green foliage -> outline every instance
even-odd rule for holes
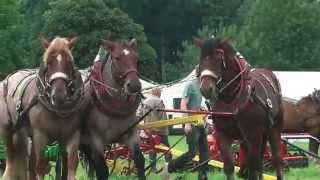
[[[247,58],[251,63],[257,67],[269,67],[278,70],[319,70],[320,64],[318,58],[320,55],[320,45],[318,42],[320,39],[320,20],[320,5],[318,1],[309,0],[311,1],[297,0],[284,1],[272,0],[268,1],[258,0],[247,0],[243,7],[247,7],[247,12],[242,12],[245,18],[241,27],[232,26],[225,29],[224,34],[233,38],[239,49]]]
[[[135,22],[126,14],[116,7],[118,2],[114,0],[26,0],[20,3],[14,0],[5,0],[0,3],[6,3],[6,6],[0,6],[0,12],[14,12],[7,16],[8,21],[0,21],[0,45],[7,48],[0,48],[1,55],[0,60],[2,77],[3,76],[15,69],[26,67],[35,67],[40,62],[39,60],[43,52],[39,42],[39,37],[44,36],[50,40],[57,36],[78,36],[79,38],[74,51],[75,58],[78,65],[82,68],[91,65],[101,43],[101,39],[122,40],[128,40],[132,38],[137,38],[140,56],[140,66],[142,73],[147,75],[151,78],[155,78],[158,72],[154,71],[155,65],[155,51],[147,42],[143,27]]]
[[[0,78],[2,79],[7,74],[11,72],[12,70],[25,67],[30,66],[29,60],[25,58],[27,53],[27,52],[23,47],[23,43],[25,43],[24,39],[21,38],[23,33],[23,16],[19,13],[18,6],[21,1],[11,0],[4,0],[0,2],[0,55],[1,53],[0,60]]]
[[[182,42],[183,50],[178,52],[178,56],[182,60],[178,62],[173,66],[168,66],[167,71],[167,73],[174,77],[176,79],[181,78],[187,75],[193,70],[196,64],[198,64],[200,53],[200,52],[199,48],[194,45],[191,41],[186,41]],[[213,36],[213,32],[208,26],[204,26],[201,30],[198,31],[197,36],[197,37],[201,37],[203,39],[207,39],[212,36]],[[179,73],[176,72],[177,66],[179,67]]]
[[[120,7],[136,20],[136,21],[144,26],[149,42],[156,50],[158,57],[158,62],[162,68],[166,69],[165,74],[161,74],[163,79],[159,78],[159,80],[166,81],[174,80],[177,77],[181,76],[180,67],[180,60],[177,52],[182,48],[182,42],[187,39],[189,39],[196,33],[202,22],[201,17],[201,1],[197,0],[155,0],[131,1],[123,0],[119,0]]]
[[[76,60],[80,67],[86,67],[91,64],[97,52],[101,42],[101,39],[126,40],[135,37],[138,41],[138,45],[140,48],[140,59],[142,63],[142,69],[146,69],[146,65],[153,65],[152,62],[155,58],[155,54],[153,50],[146,42],[146,38],[142,26],[135,23],[127,15],[117,8],[110,8],[101,0],[56,0],[49,3],[50,7],[43,15],[44,23],[42,30],[42,33],[47,37],[52,38],[57,35],[70,37],[71,36],[76,36],[80,38],[76,45],[74,52]]]

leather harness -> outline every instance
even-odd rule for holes
[[[124,95],[121,89],[117,89],[113,88],[106,84],[106,77],[107,73],[104,73],[104,68],[107,64],[108,59],[102,60],[104,61],[99,60],[95,62],[93,66],[93,70],[90,76],[90,89],[92,97],[92,102],[99,110],[101,112],[107,115],[122,116],[126,116],[131,113],[135,112],[139,105],[140,99],[139,95],[133,94],[135,95]]]

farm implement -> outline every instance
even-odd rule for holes
[[[161,110],[159,111],[188,113],[189,114],[193,113],[197,115],[168,120],[163,120],[156,122],[141,124],[138,125],[141,142],[140,147],[143,153],[147,154],[150,152],[155,152],[160,154],[169,153],[173,156],[180,156],[183,152],[171,147],[166,147],[160,143],[160,137],[152,134],[147,130],[180,124],[192,123],[197,124],[204,124],[204,121],[207,115],[216,116],[232,116],[231,113],[200,111],[183,111],[183,112],[176,110]],[[135,170],[133,166],[131,154],[126,146],[117,144],[106,152],[106,161],[107,161],[112,173],[115,173],[123,175],[131,175]],[[284,141],[281,143],[281,151],[283,159],[287,167],[304,167],[308,166],[308,158],[304,151],[292,146]],[[217,145],[214,129],[214,127],[208,137],[208,143],[210,150],[210,160],[208,160],[209,165],[216,168],[221,169],[223,168],[222,160],[219,149]],[[235,141],[232,147],[233,147],[234,160],[236,165],[235,170],[240,171],[241,161],[244,161],[244,155],[241,149],[241,141]],[[265,170],[271,170],[271,153],[268,147],[267,147],[263,155],[264,161],[263,165]],[[263,174],[264,179],[276,179],[274,176]],[[193,159],[193,166],[196,166],[199,159],[197,156]],[[121,162],[120,165],[117,161]],[[128,163],[122,163],[126,161]],[[285,139],[285,134],[283,138]]]
[[[160,144],[160,139],[155,135],[150,134],[147,129],[153,129],[168,126],[180,124],[193,123],[199,125],[203,125],[206,115],[228,116],[232,116],[232,113],[227,113],[219,112],[217,113],[205,111],[184,111],[181,113],[193,113],[197,115],[174,119],[142,124],[138,125],[140,132],[139,134],[141,139],[140,147],[143,153],[147,154],[152,151],[163,154],[165,153],[169,153],[173,156],[180,156],[183,152],[173,148],[173,147],[170,148]],[[126,146],[117,144],[112,147],[106,151],[106,161],[110,169],[111,173],[117,172],[117,174],[124,175],[129,175],[134,173],[134,169],[132,161],[132,156],[130,152]],[[209,165],[219,169],[223,169],[223,163],[217,160],[213,159],[208,161]],[[264,174],[264,179],[275,179],[275,177],[268,175]],[[196,167],[199,160],[198,155],[193,160]],[[175,110],[162,110],[160,111],[180,112]],[[241,168],[236,167],[237,172]],[[119,162],[121,162],[119,166]],[[127,162],[128,163],[122,163]]]

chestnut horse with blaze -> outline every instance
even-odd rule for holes
[[[283,112],[281,102],[282,97],[279,83],[276,77],[271,70],[263,69],[250,69],[250,67],[242,57],[237,55],[237,52],[228,40],[218,38],[214,38],[204,41],[198,38],[193,38],[194,44],[201,49],[201,53],[198,74],[201,92],[204,97],[209,100],[214,111],[233,112],[235,116],[228,118],[214,118],[218,144],[223,158],[224,166],[224,172],[228,180],[234,180],[234,165],[231,145],[234,139],[241,139],[244,148],[246,164],[248,169],[248,179],[253,180],[262,179],[262,159],[263,151],[267,141],[270,143],[272,152],[272,160],[277,172],[277,179],[283,179],[282,162],[280,150],[281,132],[283,121]]]
[[[4,180],[11,180],[32,179],[43,180],[47,170],[47,161],[44,156],[44,152],[46,145],[56,141],[67,149],[68,180],[75,180],[78,158],[78,146],[80,139],[80,113],[85,106],[84,91],[83,83],[80,72],[75,68],[75,64],[72,53],[76,38],[69,39],[69,38],[57,37],[50,42],[42,37],[41,43],[45,50],[41,67],[37,70],[20,70],[9,75],[0,85],[0,122],[1,136],[5,139],[6,153],[6,168],[3,177]],[[36,158],[29,163],[29,136],[32,140],[32,145],[31,158]]]

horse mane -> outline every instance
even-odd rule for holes
[[[49,46],[46,50],[43,57],[43,61],[46,65],[48,62],[48,56],[51,55],[55,55],[57,53],[62,51],[65,52],[70,55],[71,58],[72,56],[71,51],[68,45],[69,45],[69,42],[67,38],[65,38],[57,36],[54,40],[53,39]]]
[[[205,40],[202,48],[201,49],[201,56],[204,57],[208,56],[213,54],[215,49],[219,49],[220,48],[224,50],[226,55],[232,57],[230,56],[234,57],[235,56],[237,51],[231,43],[229,39],[226,39],[217,37],[215,38],[211,38],[207,40]]]

